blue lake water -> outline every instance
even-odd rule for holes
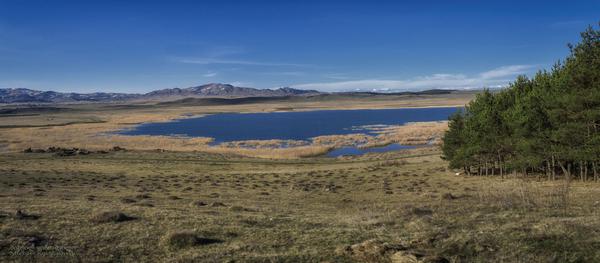
[[[400,125],[410,122],[437,121],[447,120],[449,116],[461,108],[453,107],[430,108],[377,109],[369,110],[329,110],[286,112],[256,113],[225,113],[209,115],[202,117],[190,118],[160,123],[148,123],[142,124],[130,130],[122,131],[121,134],[130,135],[177,135],[195,137],[213,137],[215,143],[246,140],[267,140],[271,139],[294,140],[304,140],[323,135],[339,135],[357,133],[373,134],[373,131],[359,126],[374,125]],[[350,149],[341,148],[333,151],[351,153]],[[355,150],[366,151],[360,149]]]

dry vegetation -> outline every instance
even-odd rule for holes
[[[81,261],[194,262],[324,262],[491,262],[596,262],[600,260],[600,222],[596,197],[600,191],[594,184],[575,182],[565,186],[562,181],[538,181],[533,178],[500,178],[456,175],[454,171],[447,171],[436,147],[430,147],[398,152],[339,158],[310,158],[290,160],[269,160],[210,153],[138,151],[115,151],[107,153],[62,157],[49,153],[14,153],[0,155],[0,261],[39,261],[76,262]]]
[[[441,139],[444,133],[448,129],[447,121],[441,121],[439,122],[418,122],[410,123],[400,126],[394,126],[380,127],[376,130],[379,135],[365,144],[363,147],[372,147],[394,143],[398,143],[404,145],[423,145],[427,144],[432,145],[438,145],[441,143]]]
[[[269,140],[250,140],[240,141],[224,142],[219,144],[219,146],[229,148],[243,148],[254,149],[267,148],[269,149],[274,148],[291,147],[306,146],[310,143],[308,141],[296,140],[290,140],[273,139]]]
[[[360,134],[356,134],[336,135],[327,135],[315,137],[312,139],[312,143],[318,145],[328,145],[334,147],[339,147],[353,145],[359,145],[364,144],[373,139],[373,137],[365,134]]]

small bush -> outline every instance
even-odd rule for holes
[[[15,219],[20,220],[35,220],[40,218],[40,216],[39,215],[29,214],[26,213],[21,211],[22,210],[17,210],[17,211],[14,216]]]
[[[538,183],[534,183],[525,181],[511,181],[497,184],[490,186],[482,191],[478,192],[479,198],[482,203],[507,209],[524,209],[547,208],[559,208],[566,211],[568,208],[570,186],[568,182],[559,183],[549,186],[545,186]]]
[[[210,207],[225,207],[227,206],[223,203],[219,202],[212,202],[210,205]]]
[[[209,205],[206,202],[199,200],[195,201],[194,201],[190,203],[190,206],[195,207],[203,207]]]
[[[169,247],[175,249],[179,249],[197,246],[213,244],[223,242],[218,239],[202,237],[198,236],[195,232],[191,231],[179,231],[181,232],[176,232],[168,234],[163,238],[163,242]]]
[[[441,197],[442,199],[447,200],[452,200],[457,199],[457,196],[456,196],[451,193],[444,193]]]
[[[31,247],[35,247],[45,245],[48,241],[48,239],[39,233],[18,229],[9,228],[5,228],[0,231],[0,251],[2,251],[3,246]]]
[[[390,255],[395,253],[398,251],[407,249],[405,247],[399,244],[391,244],[385,243],[378,240],[373,239],[349,246],[345,246],[337,248],[335,252],[336,254],[346,256],[351,258],[359,262],[390,262]]]
[[[137,200],[130,198],[122,198],[120,199],[121,203],[123,203],[128,204],[137,202]]]
[[[92,217],[91,221],[97,223],[115,223],[133,220],[137,218],[133,217],[132,217],[125,214],[121,212],[115,211],[108,211],[110,212],[105,212],[98,214],[93,217]]]

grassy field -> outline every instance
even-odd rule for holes
[[[0,261],[40,262],[118,261],[157,262],[420,262],[600,262],[600,221],[597,197],[600,191],[596,185],[575,182],[566,186],[562,181],[538,182],[533,179],[468,177],[447,171],[436,147],[425,147],[407,151],[339,158],[307,158],[291,160],[258,159],[233,155],[185,152],[121,151],[62,157],[51,153],[7,153],[0,156]]]

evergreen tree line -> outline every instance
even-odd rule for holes
[[[550,70],[538,71],[532,79],[521,75],[506,88],[495,92],[486,89],[475,97],[465,108],[449,118],[449,128],[443,139],[443,158],[448,161],[450,168],[461,169],[468,175],[490,175],[504,176],[510,174],[546,176],[550,179],[564,178],[568,180],[577,177],[582,180],[599,180],[600,174],[600,31],[590,26],[582,33],[580,42],[575,45],[569,44],[570,54],[562,61],[557,62]]]

